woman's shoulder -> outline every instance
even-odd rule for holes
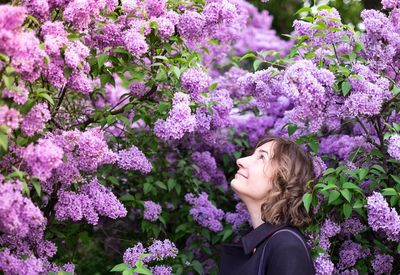
[[[291,249],[296,248],[298,248],[297,251],[301,251],[308,252],[308,248],[306,244],[305,239],[303,235],[299,229],[295,227],[290,227],[288,226],[274,233],[270,238],[268,242],[268,245],[274,248],[274,250],[278,247],[285,250],[291,248]]]

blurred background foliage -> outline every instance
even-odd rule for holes
[[[377,9],[381,8],[381,3],[377,0],[343,0],[321,1],[312,1],[290,0],[270,0],[266,3],[264,3],[259,0],[249,0],[253,5],[257,6],[259,10],[268,10],[270,14],[274,16],[273,27],[277,32],[279,34],[290,34],[292,30],[292,23],[299,15],[295,15],[296,11],[305,6],[313,6],[314,3],[318,5],[328,4],[329,6],[334,7],[338,10],[342,17],[342,22],[346,24],[351,24],[355,26],[360,22],[360,14],[363,9]]]

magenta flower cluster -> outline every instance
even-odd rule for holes
[[[187,193],[185,196],[186,203],[187,202],[193,206],[190,210],[190,213],[197,222],[202,226],[214,232],[222,231],[223,227],[221,221],[224,216],[224,212],[216,207],[208,200],[208,195],[203,192],[197,197],[191,193]]]
[[[144,204],[144,219],[148,220],[153,222],[157,220],[160,214],[161,214],[162,208],[159,204],[152,201],[145,201]]]
[[[389,240],[396,241],[400,241],[400,215],[397,213],[395,208],[390,208],[385,198],[381,194],[377,192],[373,192],[371,196],[367,197],[368,219],[368,223],[371,228],[375,231],[380,231],[384,232],[387,236]]]

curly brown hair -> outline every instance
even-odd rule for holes
[[[269,163],[273,169],[273,175],[271,176],[272,188],[267,195],[267,200],[261,205],[262,221],[274,224],[287,224],[292,226],[301,227],[311,223],[311,218],[304,206],[302,200],[304,194],[307,190],[306,185],[309,181],[316,179],[313,167],[313,161],[311,155],[300,146],[290,139],[281,137],[263,137],[258,142],[255,148],[269,142],[273,142],[273,154]]]

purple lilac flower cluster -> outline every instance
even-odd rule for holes
[[[194,101],[199,101],[201,98],[201,94],[202,92],[207,90],[207,89],[210,84],[210,78],[206,73],[199,69],[191,68],[189,68],[182,74],[181,79],[182,83],[182,87],[186,89],[190,92],[191,98]]]
[[[370,254],[370,250],[367,248],[363,248],[360,244],[353,242],[350,240],[346,240],[340,247],[338,269],[342,270],[355,266],[355,265],[359,259],[367,258]]]
[[[148,173],[152,170],[152,166],[151,164],[142,151],[141,151],[135,146],[133,146],[128,149],[121,150],[118,154],[117,159],[117,164],[121,169],[128,170],[138,170],[144,174]]]
[[[38,177],[41,181],[45,181],[51,177],[53,170],[57,168],[62,164],[63,150],[48,139],[39,139],[37,144],[31,143],[23,152],[22,157],[31,171],[32,175]]]
[[[384,254],[379,253],[375,253],[374,259],[371,262],[372,268],[374,272],[374,274],[390,274],[392,271],[394,259],[392,256]]]
[[[349,236],[356,235],[366,230],[368,228],[363,224],[361,222],[359,218],[354,217],[352,218],[346,219],[341,225],[341,229],[340,233],[344,235]]]
[[[395,208],[390,208],[385,198],[381,194],[377,192],[373,192],[371,196],[367,197],[368,219],[368,223],[371,228],[375,231],[383,231],[387,235],[389,240],[396,241],[400,241],[400,217]]]
[[[254,73],[249,73],[242,77],[238,79],[240,85],[242,90],[246,91],[247,94],[252,95],[256,99],[257,107],[263,112],[267,113],[270,108],[270,105],[274,98],[281,96],[283,92],[282,89],[282,76],[280,71],[271,67],[265,70],[261,70]]]
[[[310,60],[299,60],[288,68],[286,70],[283,76],[284,91],[287,97],[293,101],[295,107],[290,112],[291,121],[298,125],[308,125],[309,130],[312,132],[318,131],[322,126],[327,116],[326,112],[330,102],[334,94],[332,88],[335,78],[335,76],[329,71],[325,69],[318,69]]]
[[[175,258],[178,254],[178,250],[173,242],[167,239],[163,241],[159,240],[155,240],[149,247],[145,248],[142,243],[138,243],[134,246],[126,250],[123,256],[123,260],[128,266],[133,267],[135,266],[137,261],[141,259],[145,264],[154,261],[161,261],[167,258]],[[163,270],[168,271],[166,270],[171,270],[169,266],[159,267],[159,271]],[[146,256],[144,254],[150,254]]]
[[[84,218],[91,224],[96,225],[99,219],[99,215],[106,216],[113,219],[126,216],[127,211],[112,192],[102,185],[98,183],[97,179],[94,178],[88,183],[82,186],[78,193],[70,191],[59,190],[58,195],[58,200],[55,207],[55,214],[57,219],[61,221],[69,219],[76,221],[82,220]]]
[[[13,89],[6,89],[2,91],[2,97],[6,98],[10,98],[17,104],[22,105],[26,103],[28,99],[29,93],[28,89],[24,86],[25,85],[21,83],[17,86],[13,87]]]
[[[27,136],[32,136],[37,132],[42,131],[45,127],[45,123],[51,119],[51,116],[49,111],[47,105],[43,103],[40,103],[32,107],[28,114],[24,116],[21,126],[22,133]]]
[[[45,219],[39,208],[30,200],[22,196],[22,184],[18,181],[8,181],[6,182],[0,182],[0,229],[3,233],[14,235],[20,238],[22,238],[31,233],[31,231],[41,229],[46,223]]]
[[[391,136],[389,140],[388,149],[388,154],[392,157],[398,160],[400,160],[400,135],[398,134],[394,134],[396,135]]]
[[[140,258],[140,254],[141,255],[146,253],[146,249],[144,248],[142,243],[139,242],[134,246],[130,248],[129,248],[124,252],[123,259],[124,263],[131,267],[134,267],[136,263]]]
[[[314,260],[315,270],[317,275],[324,275],[333,274],[334,270],[334,265],[328,255],[320,255]]]
[[[389,83],[388,79],[381,77],[366,66],[359,64],[355,64],[352,69],[356,75],[348,79],[351,86],[351,91],[349,96],[345,99],[343,107],[338,111],[344,116],[353,117],[359,115],[363,115],[370,116],[379,114],[382,106],[383,102],[392,98],[392,95],[389,89]]]
[[[193,163],[199,168],[195,170],[194,176],[201,180],[213,183],[217,186],[221,186],[225,189],[227,189],[227,182],[224,173],[219,169],[218,169],[216,161],[209,151],[205,151],[203,152],[193,152],[192,157]]]
[[[23,80],[31,82],[35,81],[39,77],[42,70],[45,66],[44,58],[46,53],[40,47],[40,42],[33,31],[25,31],[21,27],[26,17],[27,10],[23,7],[16,7],[9,5],[0,5],[0,35],[1,39],[0,52],[10,57],[12,67],[22,76]]]
[[[324,161],[318,156],[313,156],[313,167],[315,176],[318,177],[320,176],[326,171],[327,167]]]
[[[197,222],[202,226],[214,232],[222,231],[223,227],[221,221],[224,216],[224,212],[216,207],[208,200],[208,195],[203,192],[197,197],[191,193],[186,194],[185,197],[186,202],[187,202],[193,206],[190,211],[190,213]]]
[[[22,120],[22,117],[18,110],[14,109],[15,108],[10,108],[6,105],[2,106],[0,106],[0,125],[4,125],[10,128],[11,129],[18,129]]]
[[[157,220],[162,210],[161,205],[152,201],[145,201],[144,204],[144,219],[148,220],[153,222]]]
[[[323,248],[324,250],[328,250],[330,246],[330,242],[329,239],[340,233],[340,226],[334,222],[329,218],[327,218],[324,222],[320,229],[319,242],[319,246]]]
[[[238,232],[241,226],[246,225],[244,224],[250,225],[251,223],[250,215],[246,207],[246,206],[243,202],[239,202],[238,204],[237,202],[235,209],[236,211],[232,213],[233,212],[228,212],[225,214],[225,218],[228,223],[232,225],[232,227],[233,231]]]
[[[349,157],[352,151],[357,149],[360,147],[367,151],[371,149],[371,145],[366,142],[364,137],[362,136],[337,135],[332,135],[325,138],[322,138],[320,142],[320,154],[335,155],[338,159],[343,160],[348,160]]]
[[[165,120],[157,120],[154,127],[154,131],[157,137],[164,140],[174,139],[178,139],[182,138],[185,133],[189,133],[194,131],[196,122],[195,116],[191,114],[191,110],[189,104],[189,95],[182,93],[175,93],[174,96],[172,109],[170,110],[168,118]]]

